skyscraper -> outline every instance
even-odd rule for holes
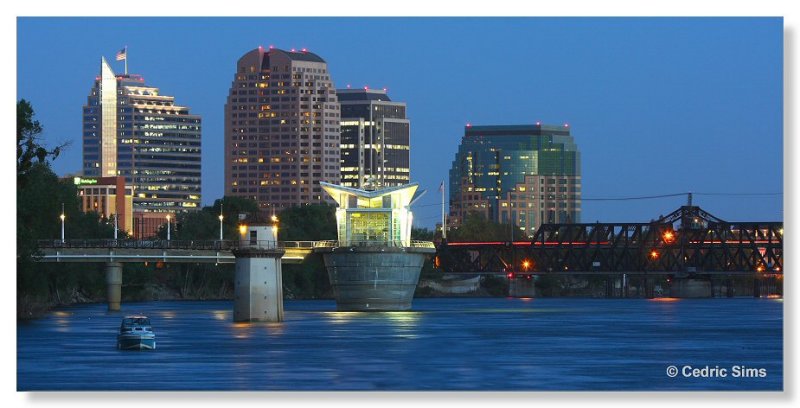
[[[341,107],[341,185],[362,188],[365,181],[370,177],[374,177],[375,181],[385,187],[399,186],[410,183],[410,123],[406,116],[406,103],[392,101],[385,90],[365,89],[338,89],[337,93]]]
[[[339,106],[335,89],[325,62],[321,57],[306,50],[290,51],[260,47],[244,54],[239,60],[225,108],[225,194],[255,199],[262,210],[281,209],[304,204],[330,202],[319,185],[320,180],[335,183],[340,181],[340,149]]]
[[[526,235],[532,235],[541,223],[580,222],[581,170],[579,152],[568,126],[551,126],[538,123],[533,125],[481,126],[467,126],[450,171],[450,209],[451,225],[458,225],[469,212],[476,212],[495,222],[515,224]]]
[[[146,85],[142,76],[133,74],[115,74],[106,60],[102,57],[100,75],[96,78],[83,111],[83,175],[89,177],[105,177],[124,176],[126,184],[133,187],[133,211],[141,213],[171,213],[197,209],[201,201],[201,116],[190,114],[188,107],[176,105],[173,96],[161,95],[158,88]]]

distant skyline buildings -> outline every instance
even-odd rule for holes
[[[593,200],[599,198],[654,196],[687,191],[716,193],[693,196],[696,204],[725,220],[782,219],[784,212],[784,144],[783,67],[785,24],[781,17],[729,18],[725,17],[607,18],[359,18],[271,18],[21,17],[16,20],[16,95],[31,102],[44,129],[41,140],[49,146],[72,142],[51,165],[59,175],[78,174],[82,168],[82,116],[78,112],[98,71],[98,56],[105,55],[115,72],[123,73],[123,61],[114,62],[114,54],[128,44],[129,72],[144,74],[146,81],[202,117],[202,205],[210,205],[225,193],[223,101],[227,98],[237,59],[264,39],[284,49],[306,47],[326,60],[337,87],[387,87],[392,100],[408,103],[407,117],[413,122],[412,179],[429,192],[416,205],[414,224],[430,228],[441,220],[439,194],[431,194],[447,176],[466,124],[560,123],[568,118],[582,153],[582,221],[645,222],[685,204],[685,197],[617,201]],[[494,72],[502,61],[503,77],[514,78],[514,84],[491,86],[478,83],[486,72]],[[757,172],[749,171],[735,157],[749,157],[754,153],[775,159],[762,162]],[[457,42],[437,41],[443,33],[461,40]],[[373,51],[386,49],[390,37],[391,49],[375,59]],[[541,64],[543,54],[555,59],[557,64]],[[709,163],[709,151],[724,159]],[[762,135],[755,146],[751,135]],[[536,53],[519,52],[536,48]]]
[[[351,187],[362,188],[365,181],[371,178],[380,186],[389,187],[404,185],[410,183],[410,122],[407,116],[407,103],[392,101],[386,90],[364,88],[353,89],[338,89],[337,94],[341,108],[341,185]]]
[[[304,49],[287,51],[274,48],[257,47],[239,58],[224,110],[225,120],[224,143],[225,195],[249,198],[257,201],[261,210],[277,210],[300,205],[330,202],[318,182],[323,181],[339,184],[340,178],[340,114],[335,87],[326,63],[320,56]]]
[[[125,177],[125,184],[133,188],[133,212],[173,213],[198,209],[201,204],[201,116],[190,113],[189,107],[177,105],[173,96],[162,95],[157,87],[147,85],[140,74],[115,74],[104,57],[100,59],[100,75],[96,77],[82,112],[83,133],[82,137],[83,177]]]
[[[532,235],[542,223],[558,223],[581,222],[581,156],[568,125],[555,126],[538,123],[531,125],[466,126],[458,150],[452,163],[449,177],[450,217],[447,225],[458,226],[470,212],[477,213],[492,221],[515,225],[527,236]]]

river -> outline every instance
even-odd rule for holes
[[[41,319],[17,324],[17,389],[21,391],[42,390],[663,390],[781,390],[783,386],[783,308],[782,299],[700,299],[470,298],[415,298],[412,312],[336,312],[334,301],[286,301],[284,323],[233,323],[231,301],[163,301],[123,304],[123,312],[107,313],[105,304],[78,305],[53,311]],[[157,337],[157,351],[117,351],[116,335],[122,315],[141,312],[151,317]],[[667,373],[671,365],[679,371],[673,378]]]

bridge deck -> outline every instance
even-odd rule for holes
[[[194,263],[235,263],[234,249],[239,247],[238,241],[169,241],[163,240],[145,241],[123,240],[74,240],[62,242],[58,241],[39,241],[40,262],[153,262]],[[316,241],[273,241],[266,246],[286,251],[281,259],[283,263],[290,264],[301,263],[313,250]]]

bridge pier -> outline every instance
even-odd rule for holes
[[[707,298],[713,296],[711,281],[708,279],[681,278],[673,280],[670,290],[670,296],[678,298]]]
[[[282,275],[281,258],[285,251],[276,247],[276,230],[266,226],[249,226],[242,230],[241,244],[239,249],[233,250],[236,260],[234,283],[234,322],[282,322],[284,316],[282,286]]]
[[[107,297],[108,311],[120,311],[121,307],[121,296],[122,274],[123,267],[121,262],[107,262],[105,265],[105,270],[107,289]]]
[[[527,279],[523,276],[522,278],[510,279],[509,282],[509,297],[525,298],[529,297],[533,298],[538,297],[535,285],[535,278]]]

